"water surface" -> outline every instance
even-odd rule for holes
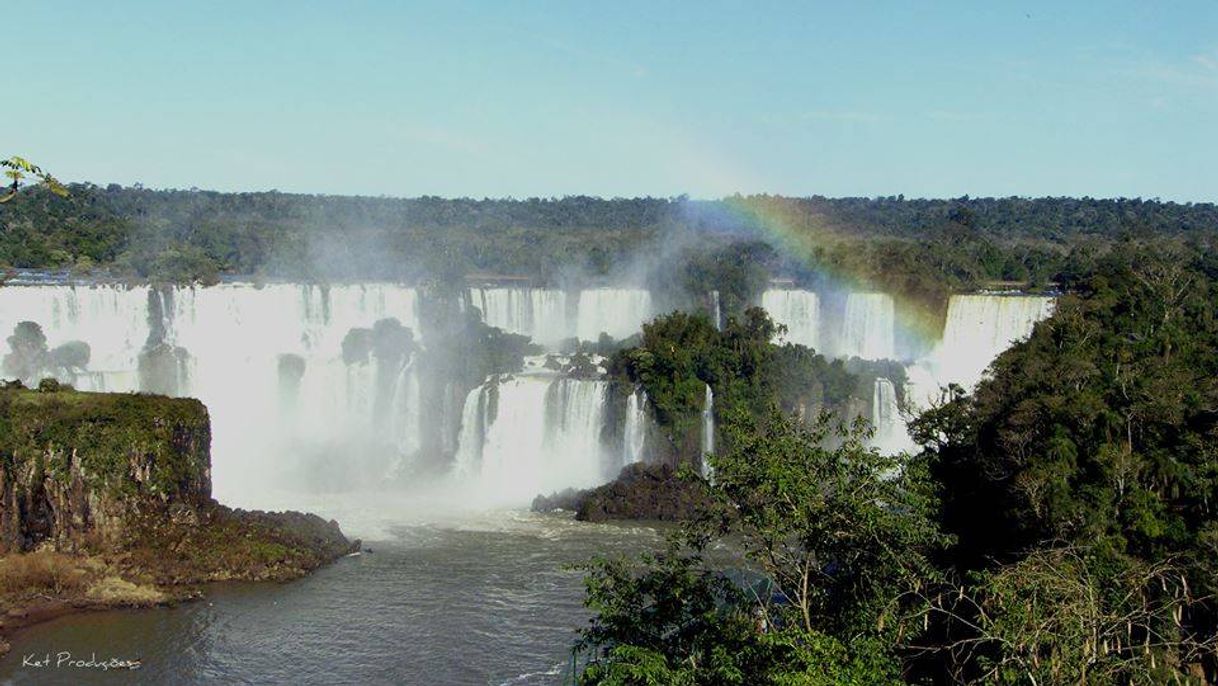
[[[384,684],[562,684],[570,661],[569,648],[576,628],[586,622],[580,574],[562,567],[600,552],[635,551],[658,542],[661,533],[646,527],[583,524],[564,516],[500,512],[450,522],[387,526],[369,546],[373,553],[346,558],[300,581],[287,584],[230,584],[211,587],[207,600],[169,608],[74,615],[36,626],[18,635],[9,656],[0,661],[0,681],[17,684],[199,683]],[[108,672],[85,668],[22,668],[22,656],[50,654],[53,663],[59,651],[70,651],[74,658],[142,660],[141,670]]]

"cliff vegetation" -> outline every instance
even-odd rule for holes
[[[210,460],[210,425],[206,408],[196,400],[147,395],[80,393],[47,379],[35,390],[11,382],[0,389],[0,607],[4,612],[0,632],[72,609],[149,605],[194,595],[191,585],[223,580],[290,580],[359,547],[343,536],[336,523],[301,513],[246,512],[225,507],[211,499]]]

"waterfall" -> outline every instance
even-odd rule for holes
[[[623,441],[622,467],[645,459],[645,445],[649,418],[646,410],[647,400],[645,391],[640,388],[630,393],[628,397],[624,422]]]
[[[845,358],[856,357],[871,360],[895,359],[895,310],[892,296],[882,293],[849,293],[847,297],[836,356]]]
[[[51,365],[53,374],[83,390],[141,391],[140,357],[151,339],[185,355],[170,359],[187,367],[172,392],[200,398],[208,406],[213,422],[213,469],[216,496],[243,508],[265,505],[267,489],[286,487],[322,491],[384,483],[387,473],[412,475],[422,437],[431,452],[455,455],[454,480],[504,502],[521,503],[541,492],[602,483],[627,463],[646,458],[653,420],[641,389],[626,397],[623,412],[610,410],[608,381],[565,379],[536,365],[534,371],[486,383],[466,395],[468,386],[448,379],[448,391],[420,397],[420,379],[431,383],[412,346],[419,338],[419,304],[414,288],[384,283],[312,285],[231,283],[207,288],[163,288],[107,286],[17,285],[0,288],[0,354],[19,321],[39,323],[48,350],[80,351],[79,340],[87,344],[86,363]],[[907,370],[906,396],[916,406],[927,391],[949,381],[971,385],[1000,350],[1030,333],[1033,323],[1052,312],[1052,298],[978,295],[952,297],[943,338],[931,353]],[[591,340],[604,331],[617,338],[633,335],[653,312],[649,293],[639,289],[590,289],[569,297],[558,289],[484,289],[471,292],[471,302],[486,311],[490,323],[557,340],[578,333]],[[814,292],[776,289],[762,295],[763,306],[790,329],[788,340],[825,345],[836,353],[881,358],[893,356],[893,302],[886,294],[858,293],[844,297],[840,333],[820,333],[825,315]],[[905,435],[895,404],[899,389],[877,379],[872,410],[879,446],[899,446]],[[707,387],[701,429],[702,452],[715,451],[714,396]]]
[[[649,320],[653,315],[650,291],[639,289],[605,288],[584,290],[580,292],[578,304],[576,334],[581,340],[596,341],[602,332],[616,339],[626,338],[639,332],[642,324]]]
[[[987,367],[999,354],[1015,343],[1028,337],[1036,323],[1052,314],[1055,299],[1048,296],[972,294],[950,296],[943,338],[930,353],[907,370],[910,386],[910,394],[916,405],[924,407],[937,398],[939,388],[953,382],[970,390],[980,381]]]
[[[701,470],[704,477],[709,479],[713,474],[713,470],[706,460],[706,456],[714,453],[715,447],[714,402],[714,393],[708,383],[705,387],[704,407],[702,411],[701,444],[702,459]]]
[[[914,449],[914,445],[909,437],[904,420],[901,415],[896,390],[892,382],[885,378],[876,378],[874,384],[871,420],[874,430],[871,445],[885,454],[894,454]]]
[[[352,449],[352,438],[383,443],[403,453],[417,447],[418,415],[417,380],[410,362],[401,358],[379,360],[374,353],[366,361],[347,365],[343,358],[343,340],[354,329],[372,330],[378,321],[394,319],[418,332],[416,291],[392,284],[356,284],[321,287],[290,284],[228,284],[205,288],[150,289],[109,286],[7,286],[0,289],[0,343],[20,320],[40,323],[51,348],[73,340],[86,341],[92,352],[86,371],[61,379],[85,390],[140,391],[139,359],[151,337],[188,354],[189,373],[173,392],[198,398],[207,404],[212,421],[214,492],[232,504],[255,506],[267,484],[283,484],[286,476],[300,474],[302,461],[336,473],[322,487],[381,480],[391,464],[366,457],[372,451]],[[383,416],[377,418],[378,387]]]
[[[566,378],[553,380],[547,390],[546,403],[547,420],[546,447],[551,453],[557,455],[564,465],[559,470],[568,474],[578,483],[589,484],[599,483],[602,478],[602,433],[608,394],[608,383],[603,381]]]
[[[785,337],[786,342],[804,345],[821,352],[820,331],[820,309],[818,296],[815,292],[793,289],[769,289],[762,294],[762,306],[770,315],[774,322],[788,327]]]
[[[595,342],[603,332],[617,339],[626,338],[638,332],[643,324],[653,316],[651,296],[648,290],[624,288],[597,288],[580,291],[571,301],[564,290],[521,287],[485,287],[470,289],[470,300],[482,313],[486,324],[511,332],[530,336],[535,342],[552,349],[565,340],[575,337]]]
[[[950,298],[943,340],[935,355],[940,371],[940,378],[949,379],[970,387],[979,380],[983,371],[998,354],[1016,342],[1029,336],[1036,322],[1049,316],[1053,307],[1053,298],[1045,296],[954,295]]]
[[[377,322],[393,319],[418,333],[417,298],[414,290],[386,284],[340,285],[325,287],[278,284],[255,288],[241,283],[196,289],[179,289],[172,329],[174,343],[188,350],[194,365],[189,393],[207,403],[213,420],[213,452],[217,493],[229,489],[228,479],[262,465],[286,472],[317,471],[329,474],[323,486],[357,485],[378,481],[403,455],[381,458],[372,455],[394,446],[399,451],[418,443],[418,436],[406,435],[418,426],[418,404],[393,391],[407,391],[402,358],[382,359],[373,351],[357,362],[345,359],[344,341],[356,330],[368,331],[369,345]],[[271,361],[288,352],[304,359],[295,424],[278,433],[268,432],[278,406]],[[332,462],[337,450],[351,451],[350,459]],[[280,478],[274,474],[264,474],[269,481]]]
[[[586,488],[608,480],[607,471],[615,471],[618,465],[606,463],[602,439],[609,385],[604,381],[565,378],[552,375],[517,375],[498,382],[494,380],[471,392],[465,401],[455,475],[470,496],[486,503],[511,504],[526,503],[535,496],[569,487]],[[497,410],[491,417],[489,395],[498,392]]]
[[[461,418],[461,424],[454,470],[457,477],[467,479],[475,477],[480,472],[486,430],[488,397],[490,390],[486,384],[470,391],[464,402]]]
[[[722,329],[722,319],[720,294],[718,290],[714,290],[710,292],[711,308],[711,320],[717,331]]]
[[[421,399],[417,364],[414,358],[402,367],[395,380],[389,416],[396,420],[389,423],[395,443],[400,457],[414,454],[421,448],[421,414],[418,410]],[[388,417],[382,421],[389,421]],[[399,462],[398,466],[404,466]]]
[[[100,386],[113,391],[138,391],[136,373],[138,357],[149,335],[147,312],[148,290],[104,287],[42,286],[5,286],[0,289],[0,358],[7,350],[6,340],[20,321],[33,320],[41,326],[51,348],[74,339],[87,342],[91,350],[89,372],[80,384],[81,388]],[[72,383],[76,379],[62,379]]]
[[[551,346],[574,334],[568,316],[566,293],[562,290],[548,289],[495,287],[474,289],[471,293],[472,302],[482,311],[485,323],[512,333],[527,335],[540,344]]]

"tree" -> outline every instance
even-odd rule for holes
[[[1218,361],[1217,271],[1210,253],[1178,247],[1131,242],[1118,247],[1075,283],[1075,293],[1059,300],[1055,315],[1037,325],[1029,339],[1000,355],[972,396],[957,391],[948,403],[927,413],[914,423],[915,437],[932,452],[944,498],[943,525],[959,539],[949,558],[961,578],[976,580],[960,590],[972,598],[964,607],[943,607],[962,643],[982,647],[969,654],[967,671],[985,663],[1035,683],[1161,683],[1190,671],[1218,674],[1213,648],[1218,631],[1218,481]]]
[[[869,684],[901,682],[900,646],[920,632],[924,591],[937,577],[929,558],[946,543],[928,515],[934,511],[934,497],[925,480],[925,469],[915,461],[904,465],[864,447],[866,426],[840,427],[825,416],[811,429],[774,407],[761,416],[739,408],[725,417],[725,431],[733,436],[728,452],[712,457],[716,476],[711,489],[717,504],[675,537],[667,550],[632,565],[621,559],[600,559],[586,565],[587,604],[595,615],[576,648],[592,658],[579,677],[585,684]],[[711,541],[739,554],[734,567],[715,570],[703,557]],[[829,450],[830,434],[840,446]]]
[[[898,634],[909,629],[904,622],[917,613],[906,603],[921,593],[937,575],[930,556],[947,542],[933,523],[938,502],[919,459],[884,455],[865,445],[871,431],[863,419],[845,427],[825,413],[810,427],[775,409],[759,418],[740,411],[726,418],[722,432],[730,438],[728,451],[712,458],[715,469],[715,491],[721,497],[727,518],[718,523],[717,534],[739,536],[746,556],[763,570],[785,602],[776,608],[762,607],[768,612],[777,609],[776,624],[796,624],[805,631],[824,631],[844,641],[860,636],[884,636],[895,644]]]
[[[65,198],[68,194],[67,188],[48,173],[21,157],[14,156],[4,160],[0,160],[0,167],[5,168],[5,175],[10,181],[6,192],[0,195],[0,203],[5,203],[14,198],[28,178],[34,178],[42,182],[53,193]]]

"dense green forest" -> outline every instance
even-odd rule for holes
[[[723,440],[712,460],[714,504],[672,536],[669,547],[638,559],[604,558],[586,563],[587,606],[594,612],[576,647],[581,683],[604,685],[681,684],[1218,684],[1218,260],[1212,252],[1165,240],[1120,242],[1075,279],[1050,318],[1037,324],[1030,338],[1002,354],[972,394],[954,387],[912,423],[919,453],[889,458],[866,446],[867,426],[792,415],[781,387],[766,383],[768,350],[749,346],[747,332],[768,322],[734,323],[725,350],[700,344],[712,334],[678,318],[652,324],[643,347],[618,355],[625,367],[665,368],[684,383],[651,384],[663,402],[688,405],[715,369],[730,370],[737,400],[718,412]],[[659,364],[656,353],[667,350],[671,361]]]
[[[227,275],[321,279],[349,277],[410,279],[475,274],[524,276],[538,283],[561,285],[592,280],[644,279],[659,291],[693,292],[719,282],[730,296],[745,300],[758,280],[777,273],[812,283],[827,274],[903,294],[932,296],[950,288],[969,288],[997,280],[1043,285],[1081,274],[1115,241],[1151,235],[1208,243],[1218,228],[1218,206],[1132,199],[1010,198],[963,198],[944,200],[754,196],[705,201],[676,198],[602,199],[582,196],[553,199],[384,198],[149,189],[73,184],[64,198],[42,185],[28,188],[0,208],[0,267],[74,270],[153,280],[210,282]]]
[[[773,342],[785,328],[773,322],[763,309],[754,307],[716,327],[705,314],[670,313],[644,325],[641,334],[610,354],[607,369],[610,378],[625,381],[623,388],[643,387],[666,441],[651,459],[698,466],[701,458],[700,431],[707,387],[712,388],[718,422],[740,410],[754,415],[766,412],[771,402],[804,424],[814,424],[823,412],[842,417],[869,415],[875,379],[883,376],[903,388],[906,373],[899,362],[830,359],[803,345]]]

